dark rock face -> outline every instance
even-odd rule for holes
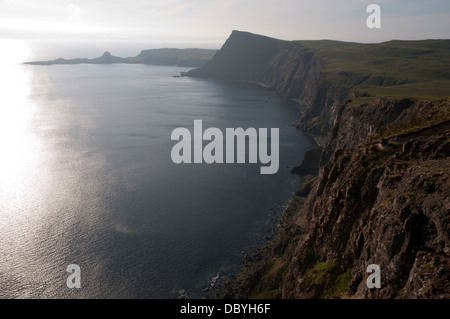
[[[438,102],[410,102],[381,99],[371,104],[347,107],[335,128],[338,133],[346,127],[347,134],[336,134],[325,147],[330,148],[336,145],[329,159],[320,169],[316,178],[308,182],[297,192],[285,212],[281,227],[272,241],[247,260],[238,280],[228,287],[227,295],[240,298],[256,297],[301,298],[450,298],[450,170],[450,103],[449,99]],[[387,121],[375,130],[356,126],[348,126],[356,113],[363,117],[383,109],[387,116],[376,121]],[[380,265],[381,272],[381,289],[368,289],[366,282],[368,276],[367,267],[372,264]],[[418,113],[423,117],[417,122]]]
[[[306,152],[304,156],[302,163],[298,166],[295,167],[290,171],[295,174],[306,175],[311,174],[315,175],[319,172],[321,155],[322,155],[323,149],[321,146],[319,146],[315,148]]]
[[[347,95],[321,82],[321,72],[324,62],[315,56],[314,52],[297,42],[285,41],[234,30],[223,46],[211,60],[202,67],[188,72],[187,76],[251,82],[260,84],[282,96],[300,101],[306,105],[300,124],[304,129],[314,134],[323,136],[327,135],[330,123],[336,118],[338,106],[345,101]]]
[[[277,51],[281,41],[258,35],[252,35],[243,32],[233,31],[233,32],[220,51],[214,56],[213,60],[208,63],[202,68],[190,71],[188,74],[189,76],[212,77],[229,80],[252,81],[262,80],[265,76],[267,66]]]
[[[248,258],[236,280],[222,291],[222,296],[245,298],[446,298],[450,297],[450,156],[450,100],[436,102],[387,99],[379,99],[371,103],[353,105],[350,100],[356,93],[349,90],[339,90],[320,80],[323,63],[312,52],[298,44],[235,31],[214,58],[203,67],[189,72],[189,76],[209,77],[240,81],[258,82],[274,90],[280,95],[304,101],[306,105],[299,125],[310,133],[328,137],[322,148],[310,151],[296,171],[303,174],[319,173],[296,192],[284,214],[280,228],[271,242]],[[366,284],[367,268],[371,264],[378,264],[381,270],[381,289],[369,289]]]
[[[188,76],[197,77],[215,78],[227,80],[244,81],[259,83],[275,91],[279,94],[290,98],[310,100],[316,93],[320,72],[320,61],[316,59],[311,51],[296,43],[238,31],[234,31],[212,60],[207,63],[201,68],[193,70],[187,73]]]
[[[363,142],[365,138],[379,127],[397,121],[411,119],[418,112],[411,109],[403,114],[403,111],[408,110],[413,103],[411,100],[404,100],[384,99],[376,102],[375,104],[371,103],[359,105],[354,105],[343,103],[336,108],[335,116],[331,119],[334,124],[331,128],[329,139],[324,151],[322,163],[327,162],[330,158],[333,152],[338,149],[346,149],[354,147]]]
[[[387,139],[381,144],[373,141],[370,137],[360,144],[335,151],[331,159],[323,168],[317,179],[316,188],[310,193],[310,201],[297,212],[297,218],[303,215],[311,215],[306,237],[294,248],[289,271],[283,285],[283,297],[290,298],[326,297],[325,292],[333,283],[318,280],[314,286],[310,284],[311,272],[318,263],[336,261],[336,266],[327,274],[339,276],[350,273],[345,288],[334,297],[392,298],[433,298],[450,296],[450,264],[449,215],[450,175],[443,167],[449,167],[450,133],[445,128],[430,135],[421,135],[402,143],[395,143],[393,139]],[[382,289],[369,289],[365,281],[368,275],[365,270],[369,264],[377,264],[381,267]],[[379,102],[371,106],[381,109],[392,106],[393,101]],[[431,108],[431,104],[415,103],[410,108]],[[336,145],[345,145],[345,136],[342,141],[335,141]],[[450,109],[448,101],[441,108]],[[400,100],[396,107],[403,107]],[[366,112],[371,108],[364,106]]]

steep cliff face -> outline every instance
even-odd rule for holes
[[[245,32],[233,31],[231,35],[220,50],[216,53],[212,60],[207,63],[204,67],[187,72],[189,76],[207,77],[211,77],[229,80],[250,81],[259,81],[263,82],[269,65],[270,61],[277,52],[281,41],[267,37],[258,35],[253,35]]]
[[[306,155],[307,162],[293,170],[303,174],[318,173],[300,187],[286,209],[277,232],[268,244],[247,258],[241,272],[233,282],[221,291],[221,297],[292,298],[446,298],[450,297],[450,143],[450,100],[420,101],[410,99],[376,98],[367,103],[354,102],[368,97],[359,86],[365,82],[376,82],[375,92],[388,82],[378,83],[370,68],[355,72],[358,68],[384,63],[383,57],[376,57],[363,63],[343,59],[330,68],[330,52],[320,53],[310,47],[325,48],[330,45],[333,54],[348,56],[354,48],[361,50],[360,45],[321,42],[307,45],[301,42],[287,42],[235,31],[214,58],[202,68],[192,71],[188,75],[261,83],[283,96],[301,100],[306,106],[299,123],[302,128],[316,135],[326,136],[325,143]],[[373,47],[388,58],[393,52],[403,59],[404,52],[417,54],[415,47],[392,43]],[[377,264],[381,270],[381,288],[369,289],[366,283],[367,266]],[[408,89],[405,81],[399,80],[400,69],[393,75],[389,92]],[[353,72],[335,70],[341,64]],[[418,43],[419,48],[430,43]],[[438,43],[446,48],[449,43]],[[334,77],[339,80],[330,82]]]
[[[320,76],[323,63],[309,48],[303,46],[299,43],[275,39],[264,36],[234,30],[223,46],[210,61],[201,68],[195,69],[187,73],[188,76],[220,79],[225,80],[242,81],[258,83],[274,91],[282,96],[300,101],[306,106],[305,113],[302,122],[317,134],[326,134],[327,124],[321,126],[309,121],[318,115],[329,114],[328,110],[334,107],[327,107],[338,103],[344,99],[322,82]]]
[[[450,241],[448,236],[450,229],[450,174],[446,168],[450,167],[450,104],[448,100],[433,103],[381,100],[374,104],[359,106],[362,118],[383,109],[391,110],[389,125],[377,128],[369,135],[357,128],[352,129],[346,126],[355,110],[344,112],[338,130],[345,130],[360,138],[366,134],[364,141],[353,146],[345,134],[334,143],[343,148],[336,148],[330,160],[322,169],[308,201],[295,215],[293,222],[307,227],[303,237],[295,247],[291,246],[289,268],[282,287],[283,296],[289,298],[329,297],[424,298],[450,296]],[[366,284],[366,267],[371,264],[377,264],[381,267],[382,289],[369,289]],[[420,119],[413,114],[421,114]]]
[[[450,79],[450,66],[447,61],[450,51],[450,40],[396,41],[374,44],[365,44],[323,40],[317,41],[285,41],[234,30],[223,46],[210,61],[200,68],[188,72],[187,76],[212,78],[239,81],[246,81],[259,83],[273,90],[282,96],[301,102],[305,108],[298,124],[305,130],[317,136],[327,137],[337,120],[343,106],[348,99],[362,102],[372,101],[379,97],[394,97],[398,98],[417,97],[426,101],[449,95]]]
[[[417,113],[418,107],[410,107],[415,103],[411,100],[379,99],[375,103],[358,104],[344,103],[338,106],[335,115],[330,124],[331,128],[326,146],[322,155],[322,163],[326,163],[330,158],[334,150],[347,149],[354,147],[363,142],[366,137],[380,127],[396,121],[404,121],[413,118]]]
[[[410,101],[387,99],[380,99],[373,103],[360,105],[346,105],[333,129],[333,137],[326,146],[331,155],[315,178],[310,180],[297,192],[285,212],[281,227],[271,241],[255,254],[249,257],[237,279],[225,292],[227,297],[297,298],[450,298],[450,170],[450,101],[446,99],[438,102]],[[380,265],[381,272],[381,289],[369,289],[366,283],[367,267],[372,264]],[[366,125],[364,119],[371,119]]]

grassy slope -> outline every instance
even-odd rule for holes
[[[439,99],[446,96],[450,96],[450,40],[400,41],[396,40],[377,44],[365,44],[323,40],[321,41],[299,41],[295,42],[316,52],[318,56],[326,62],[323,80],[329,82],[334,86],[343,90],[349,89],[365,93],[366,97],[357,98],[354,103],[366,102],[378,97],[409,98],[431,100]]]

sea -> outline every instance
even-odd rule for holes
[[[3,39],[0,72],[0,298],[110,299],[123,298],[208,298],[219,280],[237,271],[245,255],[263,243],[269,234],[275,230],[283,210],[302,181],[302,177],[290,173],[292,167],[300,163],[305,152],[314,146],[314,142],[294,126],[302,111],[298,105],[252,84],[224,82],[178,76],[192,69],[183,67],[122,64],[104,65],[62,65],[42,66],[21,64],[40,58],[27,43]],[[171,151],[176,142],[170,139],[174,128],[183,127],[193,131],[194,120],[202,120],[203,128],[214,127],[224,130],[228,128],[279,128],[279,171],[271,175],[260,175],[261,163],[224,164],[175,164],[171,158]],[[101,56],[102,52],[85,56],[80,49],[76,54],[83,57]],[[80,271],[74,274],[72,265],[76,265]],[[79,288],[71,285],[78,280]]]

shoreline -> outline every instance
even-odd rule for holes
[[[253,245],[245,248],[241,254],[248,250],[241,259],[240,262],[233,271],[221,273],[215,284],[208,292],[208,294],[213,294],[206,297],[212,299],[241,299],[237,295],[242,288],[245,280],[252,280],[252,277],[259,272],[266,262],[274,256],[273,251],[275,246],[281,241],[286,234],[290,232],[291,219],[297,210],[304,205],[310,191],[311,181],[314,181],[318,174],[310,172],[302,174],[291,171],[291,174],[300,176],[302,181],[295,188],[285,203],[280,206],[285,208],[277,213],[278,216],[277,221],[268,235],[263,233],[259,235],[265,240],[259,245]],[[303,164],[307,153],[323,147],[326,143],[327,137],[323,136],[317,136],[305,130],[299,126],[294,127],[299,130],[314,141],[316,145],[306,151],[299,165],[293,166],[293,170]],[[282,295],[274,295],[269,292],[269,295],[251,296],[248,298],[277,299]],[[292,99],[296,103],[301,106],[301,103]]]
[[[299,207],[304,205],[306,200],[306,196],[296,196],[297,190],[290,197],[284,209],[281,213],[278,220],[278,226],[275,226],[270,235],[266,235],[264,242],[259,245],[242,257],[240,264],[235,271],[226,274],[218,280],[215,288],[210,291],[215,295],[209,296],[212,299],[242,299],[240,292],[244,286],[248,285],[246,282],[252,283],[255,275],[260,273],[265,263],[274,257],[273,249],[283,238],[289,230],[290,221],[295,212]],[[246,298],[255,299],[277,299],[281,298],[281,294],[274,294],[267,290],[267,295],[263,293],[258,295],[253,295]],[[308,183],[308,179],[304,175],[304,181],[299,187],[300,190],[304,185]]]

